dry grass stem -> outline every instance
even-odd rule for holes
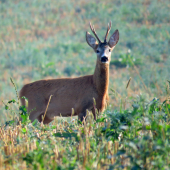
[[[44,122],[45,117],[50,103],[51,99],[53,95],[50,95],[46,109],[43,117],[42,122]]]

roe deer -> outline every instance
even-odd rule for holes
[[[90,47],[92,47],[94,51],[97,55],[96,67],[93,75],[87,75],[82,77],[72,78],[64,78],[45,80],[41,80],[28,84],[24,85],[20,92],[20,96],[21,100],[22,105],[25,105],[25,99],[21,98],[24,95],[28,100],[28,112],[32,111],[31,112],[29,117],[32,122],[36,119],[41,122],[42,120],[42,115],[44,115],[48,101],[50,96],[53,95],[50,102],[47,112],[44,119],[44,124],[51,122],[55,116],[59,116],[61,115],[64,117],[71,116],[73,107],[74,111],[74,115],[78,115],[79,120],[82,121],[86,115],[86,108],[93,113],[95,119],[96,119],[95,110],[93,103],[93,97],[96,102],[96,109],[101,112],[103,112],[108,101],[109,97],[108,98],[109,75],[109,65],[111,58],[111,53],[117,43],[119,39],[119,34],[118,29],[113,33],[108,42],[106,40],[111,28],[111,21],[107,29],[105,37],[104,42],[101,42],[95,31],[94,27],[90,23],[90,27],[98,42],[96,40],[89,32],[86,32],[86,40]]]

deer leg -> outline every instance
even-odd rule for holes
[[[44,124],[48,124],[55,119],[50,119],[47,117],[45,117],[44,120],[43,124],[44,122]]]
[[[82,123],[85,118],[86,120],[86,112],[87,111],[83,112],[78,115],[78,118]]]
[[[32,110],[29,116],[29,118],[31,121],[32,122],[36,119],[37,119],[38,116],[42,114],[42,113],[36,111],[38,110],[34,110],[33,112]]]
[[[43,121],[44,124],[46,124],[50,123],[53,119],[50,119],[46,116],[48,115],[46,115]],[[43,113],[37,117],[38,121],[41,122],[42,122],[42,116],[44,116],[44,113]]]
[[[95,122],[96,120],[96,111],[94,107],[92,110],[92,111],[94,118]]]

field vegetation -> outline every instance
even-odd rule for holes
[[[84,169],[88,170],[95,169],[99,170],[108,169],[130,169],[134,170],[141,169],[161,169],[168,170],[170,166],[170,57],[170,16],[169,18],[170,5],[169,0],[128,0],[124,1],[118,0],[93,1],[87,0],[81,0],[77,1],[69,0],[59,0],[55,1],[47,0],[0,0],[0,121],[0,169],[33,169],[38,170],[54,169],[59,170]],[[109,20],[113,23],[110,35],[117,29],[119,29],[120,35],[120,39],[112,54],[112,60],[110,66],[110,82],[109,89],[110,103],[103,115],[99,113],[95,122],[91,113],[87,111],[87,120],[85,124],[81,124],[74,115],[70,118],[56,117],[54,121],[47,125],[35,121],[31,124],[28,118],[29,114],[24,106],[20,106],[18,95],[19,91],[24,84],[42,79],[65,77],[74,77],[93,74],[96,60],[96,55],[88,45],[85,39],[85,32],[90,31],[89,22],[93,23],[100,38],[104,37]],[[18,124],[16,124],[21,116],[23,121]],[[128,79],[131,80],[127,87]]]

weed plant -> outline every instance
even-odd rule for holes
[[[3,169],[54,169],[132,169],[168,169],[170,164],[170,101],[169,97],[162,103],[156,98],[149,102],[145,100],[145,96],[140,95],[136,98],[133,98],[133,101],[131,109],[125,110],[121,107],[117,112],[110,105],[103,114],[99,114],[96,109],[97,119],[95,122],[91,112],[87,111],[87,118],[85,123],[78,122],[76,117],[72,117],[68,119],[60,118],[56,117],[53,122],[48,125],[44,125],[42,121],[40,124],[37,120],[31,123],[29,119],[29,114],[24,106],[20,106],[19,109],[14,111],[12,104],[16,104],[19,106],[17,101],[12,100],[5,104],[5,109],[10,111],[14,115],[14,119],[5,123],[4,125],[0,127],[0,139],[1,137],[0,148],[1,152],[0,157],[0,168]],[[17,124],[19,119],[21,120],[17,126]]]

